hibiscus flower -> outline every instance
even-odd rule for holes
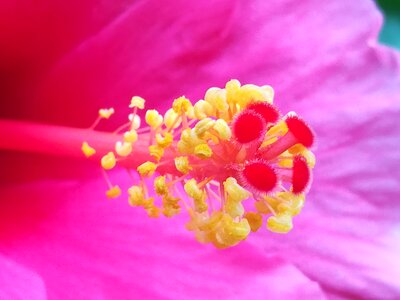
[[[399,206],[396,201],[399,194],[398,143],[400,128],[398,124],[400,83],[398,54],[377,44],[376,39],[383,18],[371,1],[259,1],[229,1],[201,2],[173,1],[161,7],[157,1],[127,1],[116,3],[77,2],[15,5],[1,4],[1,66],[3,99],[0,124],[2,175],[0,210],[0,298],[11,299],[213,299],[354,299],[395,299],[400,297],[399,222]],[[79,128],[87,127],[99,107],[113,106],[116,110],[115,121],[121,123],[128,112],[126,104],[133,94],[146,98],[149,107],[164,111],[171,100],[183,94],[192,99],[200,99],[209,86],[222,86],[233,77],[244,83],[274,86],[277,105],[285,112],[294,110],[310,122],[318,136],[313,186],[302,214],[297,217],[292,232],[284,236],[261,230],[235,247],[223,250],[197,243],[185,228],[183,218],[149,220],[143,211],[129,207],[125,201],[104,199],[105,185],[97,164],[80,160]],[[122,185],[128,185],[130,179],[117,172],[110,174]],[[66,148],[64,141],[72,139],[77,142]],[[37,134],[44,127],[49,136]]]

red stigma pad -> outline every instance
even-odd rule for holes
[[[244,168],[242,172],[243,180],[251,187],[259,191],[264,192],[268,192],[272,190],[276,187],[278,179],[274,169],[266,163],[262,161],[254,161],[248,163]]]
[[[302,156],[298,155],[294,157],[293,164],[292,188],[293,193],[298,194],[303,192],[307,187],[311,179],[311,175],[310,170],[307,164],[306,159]]]
[[[252,111],[246,110],[237,116],[233,122],[232,129],[233,129],[233,133],[237,141],[242,144],[246,144],[257,140],[261,140],[264,136],[265,131],[266,129],[266,125],[261,115]]]
[[[280,113],[277,108],[270,104],[266,102],[255,102],[251,104],[245,109],[253,111],[261,115],[267,124],[272,122],[272,124],[277,122],[280,116]]]
[[[314,135],[312,131],[306,122],[297,116],[288,116],[285,121],[289,130],[302,145],[308,148],[312,146],[314,142]]]

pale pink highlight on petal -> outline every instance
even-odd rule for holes
[[[43,300],[47,299],[45,287],[43,281],[37,274],[0,254],[0,299],[21,300],[29,299],[36,300]]]

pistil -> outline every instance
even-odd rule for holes
[[[146,110],[144,123],[136,112],[145,108],[145,100],[137,96],[132,97],[129,107],[133,109],[128,122],[118,127],[114,133],[99,132],[94,129],[101,120],[110,118],[114,112],[113,108],[99,109],[99,116],[89,129],[74,129],[5,121],[0,121],[0,148],[48,153],[58,155],[78,156],[80,147],[85,157],[97,161],[102,170],[107,185],[106,196],[114,199],[122,194],[121,189],[110,181],[106,171],[117,168],[125,168],[130,172],[137,172],[139,177],[131,176],[132,185],[128,190],[130,206],[140,207],[152,218],[163,216],[170,218],[181,213],[183,205],[190,218],[187,228],[194,233],[197,240],[202,243],[211,243],[218,248],[231,247],[246,239],[250,232],[256,232],[264,222],[268,230],[278,233],[287,233],[293,227],[292,219],[303,207],[305,194],[310,186],[315,157],[309,149],[313,145],[314,134],[305,121],[293,114],[282,117],[279,111],[272,103],[273,91],[269,86],[242,85],[236,80],[230,80],[223,89],[211,88],[206,92],[204,99],[192,104],[190,100],[183,96],[176,99],[164,115],[155,110]],[[254,203],[254,210],[248,208],[252,205],[243,205],[245,201]],[[154,183],[146,185],[149,180]]]

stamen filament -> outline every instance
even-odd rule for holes
[[[88,127],[88,130],[94,130],[97,125],[98,125],[102,118],[101,116],[98,116],[90,127]]]

